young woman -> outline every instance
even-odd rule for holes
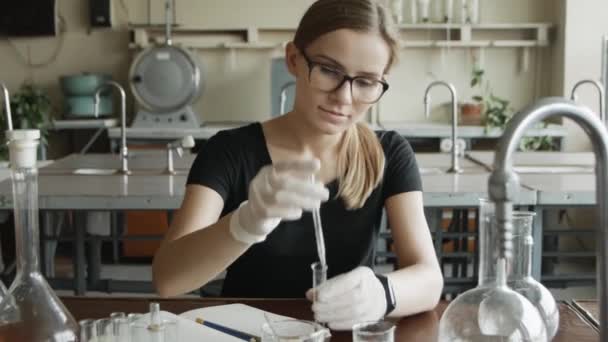
[[[362,120],[372,105],[377,102],[388,88],[385,78],[398,53],[397,38],[385,9],[374,0],[319,0],[310,7],[302,18],[293,41],[287,45],[285,55],[289,72],[296,78],[296,93],[293,111],[271,120],[217,133],[201,150],[190,171],[185,197],[155,258],[153,267],[155,284],[161,296],[173,296],[197,289],[227,269],[222,295],[234,297],[310,297],[311,265],[317,258],[311,209],[320,207],[327,253],[328,281],[318,288],[318,300],[313,307],[316,318],[334,329],[350,329],[354,323],[381,318],[386,315],[405,316],[434,308],[440,298],[443,281],[424,214],[420,178],[414,154],[408,142],[394,132],[373,132]],[[383,276],[375,274],[371,269],[383,207],[386,211],[398,261],[398,270]],[[316,183],[309,181],[314,174]]]

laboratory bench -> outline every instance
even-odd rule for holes
[[[167,299],[139,297],[116,298],[68,297],[61,297],[63,302],[68,310],[72,313],[76,320],[107,317],[113,312],[139,313],[148,311],[150,302],[158,302],[161,309],[177,314],[190,310],[211,306],[241,303],[263,310],[293,318],[309,320],[313,319],[309,301],[302,299],[246,299],[224,298],[197,298]],[[434,310],[416,315],[402,318],[396,321],[395,341],[437,342],[439,321],[448,303],[442,300]],[[600,338],[597,327],[581,316],[580,312],[570,303],[564,302],[559,302],[560,318],[559,330],[553,342],[568,342],[575,341],[579,342],[596,341]],[[348,331],[332,331],[331,341],[352,341],[352,333]]]
[[[190,134],[197,141],[207,140],[221,130],[233,129],[253,122],[210,122],[196,128],[149,127],[127,127],[126,136],[129,143],[144,144],[162,143],[180,139]],[[383,122],[369,125],[374,130],[389,130],[394,131],[408,139],[416,151],[429,150],[429,152],[438,152],[442,140],[451,140],[451,124],[436,122]],[[496,142],[502,134],[501,129],[488,129],[484,126],[478,125],[458,125],[458,138],[464,140],[469,149],[478,141],[491,141]],[[554,139],[556,149],[560,150],[567,133],[563,126],[555,124],[550,124],[543,128],[533,128],[528,130],[525,135],[530,137],[537,136],[548,136]],[[106,129],[113,150],[117,150],[121,137],[121,130],[118,126]]]
[[[170,212],[179,208],[185,191],[186,171],[194,158],[192,154],[176,160],[176,169],[181,171],[175,176],[161,174],[166,164],[163,151],[134,151],[129,163],[134,175],[74,175],[73,171],[78,168],[113,169],[119,167],[120,161],[116,155],[75,154],[56,161],[50,165],[40,169],[38,190],[41,215],[42,246],[41,263],[45,275],[53,276],[53,241],[59,240],[74,242],[73,264],[75,272],[74,280],[58,280],[52,283],[64,288],[74,288],[77,294],[85,294],[87,290],[115,292],[153,291],[150,283],[100,279],[101,256],[100,247],[101,241],[116,241],[116,235],[108,236],[91,233],[88,229],[88,213],[96,211],[119,213],[134,210],[160,210]],[[439,260],[452,266],[451,273],[445,273],[447,292],[457,293],[476,285],[477,279],[476,263],[476,216],[480,198],[487,198],[487,183],[491,166],[462,157],[459,161],[465,172],[458,174],[442,173],[450,164],[450,155],[445,153],[420,154],[417,157],[422,179],[424,204]],[[558,205],[567,206],[594,206],[593,174],[540,175],[526,174],[521,176],[522,185],[516,205],[521,209],[537,211],[538,216],[535,222],[535,238],[536,246],[533,256],[533,275],[540,280],[542,260],[542,213],[545,208]],[[0,182],[0,209],[12,210],[12,188],[10,179]],[[71,213],[74,236],[58,236],[60,222],[52,217],[64,212]],[[378,248],[377,262],[394,261],[394,256],[388,248]],[[160,235],[131,237],[125,236],[120,239],[152,240]],[[390,244],[390,232],[384,230],[380,233]],[[563,186],[556,186],[559,179],[563,180]],[[449,210],[452,216],[445,216]]]

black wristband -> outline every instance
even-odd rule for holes
[[[385,316],[389,314],[395,309],[396,305],[396,300],[393,289],[387,277],[383,275],[379,274],[375,274],[378,279],[384,288],[386,301],[386,309]]]

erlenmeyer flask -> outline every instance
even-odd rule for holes
[[[14,215],[15,221],[17,273],[16,277],[0,307],[0,335],[8,341],[72,342],[77,341],[78,324],[62,304],[40,272],[39,267],[39,251],[38,202],[36,152],[40,137],[40,130],[13,130],[7,132],[12,173]]]
[[[503,342],[520,341],[547,341],[546,327],[538,311],[526,298],[507,287],[506,282],[507,269],[511,268],[509,259],[499,258],[500,242],[500,233],[496,224],[493,203],[483,200],[480,205],[479,226],[479,254],[480,258],[478,286],[460,295],[449,304],[440,321],[439,328],[439,341],[468,341],[472,342],[485,341],[499,341]]]
[[[513,254],[517,257],[512,264],[512,268],[508,278],[508,282],[509,286],[529,300],[539,311],[544,321],[547,328],[547,334],[550,340],[556,335],[559,324],[559,312],[557,304],[550,291],[539,282],[532,277],[531,272],[533,243],[532,232],[535,213],[531,212],[516,212],[513,213]]]

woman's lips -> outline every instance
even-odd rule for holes
[[[331,115],[339,117],[345,117],[345,118],[349,117],[349,116],[336,111],[329,110],[322,107],[319,107],[321,110]]]

